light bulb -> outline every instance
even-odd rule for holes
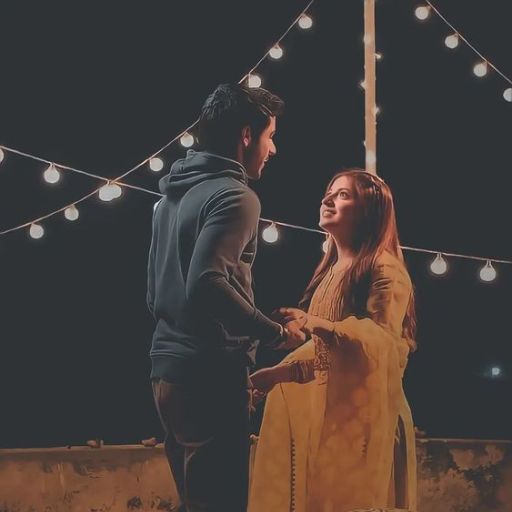
[[[5,155],[4,151],[0,148],[0,161],[1,163],[4,159]]]
[[[281,59],[283,55],[283,50],[279,44],[277,44],[269,51],[269,55],[272,59],[277,60]]]
[[[248,81],[248,86],[251,88],[257,88],[261,87],[262,83],[262,80],[259,75],[255,74],[249,74]]]
[[[313,20],[310,16],[306,14],[302,14],[298,20],[298,24],[300,28],[306,30],[311,28],[313,24]]]
[[[158,157],[154,157],[149,160],[149,166],[152,171],[157,172],[161,171],[163,169],[164,163],[162,159]]]
[[[181,136],[180,141],[181,145],[184,147],[189,148],[193,146],[195,141],[193,135],[191,135],[191,134],[187,132]]]
[[[443,275],[447,272],[448,266],[446,261],[441,254],[442,253],[438,253],[436,257],[432,262],[430,266],[430,270],[431,270],[433,274],[439,275]]]
[[[29,235],[34,239],[39,239],[43,237],[44,233],[44,229],[40,224],[34,223],[30,225]]]
[[[418,6],[415,10],[415,15],[419,20],[423,21],[427,19],[430,15],[430,6]]]
[[[277,241],[279,237],[279,233],[275,224],[273,222],[271,225],[264,229],[262,233],[262,237],[265,241],[269,243],[273,243]]]
[[[491,368],[491,376],[493,377],[497,377],[501,375],[501,368],[496,366],[495,366]]]
[[[43,177],[44,175],[44,180],[48,183],[53,184],[57,183],[60,179],[60,173],[56,167],[55,168],[54,164],[50,164],[49,166],[44,172]]]
[[[455,49],[459,44],[459,37],[457,33],[453,33],[455,34],[448,35],[445,39],[445,45],[450,49]]]
[[[488,260],[484,266],[480,269],[479,275],[481,280],[485,282],[489,282],[493,281],[496,277],[497,273],[492,264],[490,260]]]
[[[79,217],[79,212],[75,205],[71,205],[65,209],[64,214],[65,218],[70,221],[74,221],[78,219]]]
[[[109,182],[102,186],[99,190],[99,198],[103,201],[108,202],[121,196],[122,190],[120,186],[115,183]]]
[[[488,66],[486,61],[484,61],[477,63],[473,68],[473,73],[478,77],[482,77],[486,75],[488,71]]]
[[[503,94],[504,99],[508,102],[512,102],[512,88],[506,88]],[[1,158],[0,160],[1,162]]]

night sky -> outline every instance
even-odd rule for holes
[[[237,81],[258,61],[307,3],[299,0],[188,1],[184,2],[10,2],[2,6],[0,38],[1,144],[107,177],[116,177],[163,146],[196,118],[205,96],[220,82]],[[148,353],[154,324],[145,305],[147,256],[154,195],[126,189],[121,199],[103,204],[96,196],[79,205],[80,219],[71,224],[60,214],[44,222],[46,233],[42,240],[31,240],[26,229],[0,237],[0,445],[4,447],[56,446],[82,443],[97,436],[109,443],[136,443],[161,432],[151,397]],[[501,95],[508,84],[494,72],[479,80],[471,72],[477,56],[464,45],[449,51],[442,42],[451,31],[435,16],[423,24],[414,17],[415,1],[377,0],[377,47],[384,57],[378,64],[378,172],[393,188],[402,243],[409,246],[512,260],[511,228],[512,106]],[[282,44],[286,56],[279,62],[265,61],[259,69],[265,86],[286,100],[286,115],[278,121],[277,153],[254,188],[261,198],[263,217],[315,228],[320,200],[329,178],[343,166],[364,166],[364,94],[358,84],[363,77],[363,0],[317,0],[311,10],[315,25],[311,31],[292,30]],[[511,265],[496,265],[499,279],[486,285],[477,278],[480,262],[449,258],[450,274],[440,279],[429,274],[429,254],[404,253],[416,288],[419,320],[418,351],[411,358],[404,382],[417,426],[433,437],[512,438],[510,403],[512,392]],[[0,166],[0,231],[25,222],[71,203],[99,186],[96,180],[67,172],[53,187],[42,181],[43,164],[8,153]],[[257,303],[263,311],[296,304],[320,257],[321,236],[286,228],[273,246],[261,242],[254,271]],[[512,4],[504,0],[437,0],[436,6],[487,57],[507,75],[512,77]],[[127,182],[156,190],[159,177],[144,165]],[[185,152],[176,143],[162,154],[167,168]],[[261,354],[260,363],[271,364],[284,354]],[[492,365],[502,368],[500,379],[488,377]]]

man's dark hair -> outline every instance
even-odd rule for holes
[[[229,157],[235,157],[237,146],[243,127],[250,126],[252,137],[258,137],[270,122],[270,117],[281,115],[285,103],[277,96],[262,88],[251,88],[236,84],[220,84],[207,98],[202,108],[199,123],[199,143],[202,149]]]

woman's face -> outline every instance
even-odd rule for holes
[[[333,182],[321,202],[319,226],[334,236],[338,235],[349,241],[352,237],[353,228],[355,224],[357,212],[357,207],[354,188],[352,178],[345,176],[341,176]]]

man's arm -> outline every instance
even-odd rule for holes
[[[280,342],[281,326],[264,315],[229,283],[229,277],[240,263],[242,252],[257,232],[260,210],[260,204],[254,193],[246,188],[224,190],[212,198],[207,208],[205,222],[196,241],[188,273],[186,287],[187,299],[197,307],[202,309],[214,318],[219,320],[230,330],[260,339],[263,344],[270,345]]]

